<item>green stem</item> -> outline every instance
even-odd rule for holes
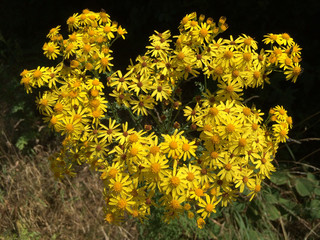
[[[205,90],[207,90],[207,77],[205,75],[204,78]]]
[[[148,111],[148,113],[154,120],[158,126],[161,126],[161,124],[158,118],[150,111]]]
[[[139,120],[139,118],[136,118],[130,108],[126,108],[128,111],[131,118],[135,124],[136,127],[137,125],[140,129],[138,130],[142,130],[143,128]]]

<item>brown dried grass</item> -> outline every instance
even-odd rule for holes
[[[0,239],[11,239],[20,238],[23,231],[27,230],[30,233],[38,233],[39,239],[137,239],[137,233],[134,222],[129,220],[121,226],[110,226],[104,220],[103,206],[104,202],[102,195],[102,186],[97,174],[91,171],[88,167],[84,167],[75,178],[66,178],[59,182],[54,179],[49,167],[48,157],[52,151],[50,150],[44,151],[41,146],[36,148],[36,155],[32,156],[24,156],[12,146],[2,129],[0,147]]]

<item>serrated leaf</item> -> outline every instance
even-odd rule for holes
[[[314,188],[315,187],[313,182],[306,178],[298,178],[295,183],[295,187],[299,195],[303,197],[310,195],[313,192]]]
[[[11,112],[11,113],[15,113],[19,111],[24,109],[24,108],[23,104],[18,104],[20,105],[16,105],[12,107]]]
[[[28,143],[27,138],[23,136],[22,136],[20,137],[19,137],[15,145],[19,150],[23,150],[24,148]]]
[[[280,212],[274,205],[270,204],[268,204],[267,207],[267,214],[266,212],[268,219],[270,219],[272,221],[277,219],[281,216]]]
[[[287,172],[276,172],[272,174],[270,180],[275,184],[280,185],[287,184],[289,180],[289,176]]]

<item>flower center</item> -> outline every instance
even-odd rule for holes
[[[161,165],[160,164],[155,162],[156,163],[152,163],[151,166],[151,172],[155,174],[159,173],[161,170]]]
[[[208,33],[208,30],[206,28],[202,28],[200,31],[200,34],[204,37],[206,37]]]
[[[226,127],[227,132],[231,133],[234,132],[235,128],[236,127],[232,124],[228,124]]]
[[[209,113],[214,116],[217,116],[219,112],[219,110],[215,107],[213,107],[209,109]]]
[[[98,86],[100,83],[101,82],[97,79],[94,79],[92,82],[93,87],[94,86]]]
[[[233,52],[232,52],[228,50],[224,53],[224,58],[229,59],[231,59],[233,56]]]
[[[244,176],[242,180],[244,182],[242,183],[247,183],[249,179],[247,176]]]
[[[122,191],[122,187],[123,187],[121,182],[115,182],[113,187],[114,191],[120,193]]]
[[[103,57],[102,59],[101,57],[101,65],[104,67],[108,66],[109,62],[108,58]]]
[[[150,153],[154,155],[156,155],[159,151],[160,150],[158,146],[152,146],[150,149]]]
[[[225,166],[225,170],[230,171],[232,167],[233,166],[229,163],[228,162]]]
[[[239,141],[239,146],[242,147],[246,146],[247,142],[245,138],[240,138]]]
[[[243,57],[244,61],[249,62],[251,59],[252,58],[251,53],[243,53]]]
[[[209,204],[206,205],[205,210],[208,212],[212,212],[214,208],[214,205],[209,203]]]
[[[217,159],[219,155],[218,152],[214,151],[212,151],[211,154],[210,154],[213,159]]]
[[[171,179],[171,185],[175,187],[176,187],[180,184],[180,180],[179,177],[175,176],[174,175]]]
[[[189,151],[190,147],[190,145],[186,143],[185,142],[182,146],[182,150],[186,152],[187,151]]]
[[[188,172],[186,179],[189,181],[193,181],[195,177],[193,173],[192,172]]]
[[[115,178],[117,173],[118,173],[118,170],[114,168],[111,168],[108,173],[110,174],[108,175],[112,178]]]
[[[196,189],[195,190],[195,194],[199,197],[203,196],[204,194],[202,189],[198,188]]]
[[[68,130],[66,131],[70,133],[73,132],[74,128],[72,123],[67,123],[69,124],[66,124],[65,129]]]
[[[222,75],[223,73],[223,68],[221,66],[217,66],[214,70],[214,73],[217,75]]]
[[[134,134],[131,134],[129,137],[129,141],[132,143],[139,141],[138,140],[138,135]]]
[[[127,205],[127,201],[126,200],[121,198],[118,202],[118,207],[123,210],[125,209]]]
[[[177,149],[178,145],[176,141],[172,141],[171,143],[170,141],[169,147],[172,149]]]
[[[226,88],[226,91],[230,93],[234,92],[234,89],[232,85],[228,85]]]
[[[94,118],[98,118],[102,115],[101,114],[99,110],[94,110],[92,113],[92,114]]]
[[[41,77],[42,76],[42,72],[39,70],[35,70],[33,74],[33,77],[36,78],[36,79]]]
[[[130,154],[134,156],[136,156],[138,153],[138,149],[137,148],[133,148],[130,150]]]
[[[211,140],[213,144],[219,144],[220,143],[220,139],[218,135],[213,135],[212,137],[211,135]]]
[[[183,60],[185,58],[185,54],[183,52],[179,52],[177,56],[177,57],[179,60]]]
[[[251,109],[247,107],[244,107],[243,109],[243,113],[245,116],[249,116],[251,113]]]
[[[179,201],[174,199],[174,200],[171,201],[171,205],[173,209],[179,209],[180,207],[180,202]]]

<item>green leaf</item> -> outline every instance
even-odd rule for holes
[[[278,195],[278,193],[273,194],[271,193],[266,193],[264,197],[265,201],[267,201],[267,203],[273,204],[278,202],[278,199],[276,195]]]
[[[320,218],[320,200],[314,199],[315,200],[311,200],[310,207],[310,214],[312,218]]]
[[[313,192],[314,188],[314,183],[308,179],[306,178],[298,178],[295,183],[295,187],[299,195],[303,197],[310,195]]]
[[[25,104],[22,103],[18,104],[12,107],[11,112],[11,113],[15,113],[21,110],[24,110],[24,105]]]
[[[316,181],[316,179],[315,175],[309,172],[307,174],[307,178],[312,181]]]
[[[280,185],[287,184],[290,178],[287,172],[278,172],[280,171],[273,173],[271,176],[270,180],[275,184]]]
[[[293,209],[296,205],[296,203],[290,200],[283,198],[279,198],[279,203],[285,207],[289,209]]]
[[[19,150],[23,150],[26,145],[28,144],[28,140],[27,139],[25,136],[20,136],[22,137],[19,137],[15,145]]]
[[[314,189],[314,193],[319,196],[320,196],[320,187],[318,187]]]
[[[266,206],[267,214],[266,212],[268,219],[272,221],[277,219],[281,216],[280,212],[275,206],[271,204],[267,204]]]

